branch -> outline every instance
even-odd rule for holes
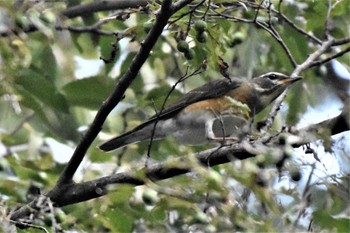
[[[333,40],[329,40],[327,41],[322,43],[321,47],[318,49],[313,53],[300,65],[298,65],[292,73],[291,76],[297,76],[303,71],[311,67],[314,61],[326,51],[331,47],[334,41]],[[279,111],[281,105],[287,93],[287,91],[286,91],[280,95],[276,100],[273,105],[268,115],[264,121],[262,121],[263,126],[263,130],[264,129],[270,128],[278,111]]]
[[[334,41],[333,39],[330,39],[322,43],[321,47],[311,54],[302,64],[297,66],[295,70],[293,71],[292,76],[297,76],[303,71],[311,67],[312,63],[320,56],[324,53],[333,45]]]
[[[153,2],[149,0],[102,0],[100,1],[95,1],[91,3],[87,4],[76,5],[68,8],[60,12],[60,14],[68,18],[72,18],[86,15],[101,11],[121,10],[122,9],[142,7],[146,6],[149,2]],[[0,37],[4,37],[13,35],[13,34],[17,35],[23,32],[28,33],[37,31],[38,29],[34,24],[30,24],[23,28],[19,29],[11,26],[8,30],[0,32]],[[87,28],[89,27],[83,28],[67,27],[67,28],[59,26],[53,27],[58,30],[67,29],[73,32],[93,32],[97,34],[104,35],[109,35],[111,34],[107,31],[97,29]]]
[[[348,43],[350,43],[350,37],[345,38],[336,40],[335,40],[333,44],[331,45],[333,46],[337,46],[342,45]]]
[[[347,47],[347,48],[329,57],[322,60],[316,61],[311,63],[310,66],[310,67],[319,66],[332,60],[336,58],[340,57],[349,52],[350,52],[350,47]]]
[[[160,10],[157,15],[157,18],[152,28],[145,39],[141,44],[141,48],[130,64],[129,68],[120,79],[109,98],[104,102],[95,117],[89,129],[81,140],[73,154],[69,162],[68,162],[54,188],[45,195],[45,196],[50,198],[56,205],[63,205],[66,203],[59,200],[63,196],[69,196],[74,199],[84,200],[91,199],[88,192],[89,188],[93,188],[94,193],[101,196],[104,192],[97,188],[97,186],[88,186],[91,185],[96,185],[96,183],[92,182],[76,184],[72,181],[73,176],[85,156],[88,149],[100,131],[104,122],[109,114],[113,109],[122,99],[126,90],[135,79],[140,69],[148,57],[157,40],[160,36],[170,17],[178,10],[189,3],[194,0],[180,0],[172,5],[170,0],[164,0]],[[37,199],[28,205],[21,208],[12,215],[11,219],[15,220],[21,217],[28,215],[32,211],[36,209]],[[108,183],[107,181],[117,182],[122,173],[116,178],[110,177],[98,180],[101,183]],[[128,178],[123,182],[139,182],[134,178],[123,174]],[[82,196],[76,196],[76,187],[80,187],[83,191],[78,193]],[[73,189],[75,190],[72,193],[68,193]],[[151,171],[149,175],[153,175]]]
[[[108,186],[112,184],[118,184],[143,185],[147,179],[154,181],[162,180],[187,173],[192,171],[192,167],[185,158],[189,158],[186,156],[183,158],[179,158],[172,161],[158,163],[150,166],[146,169],[142,168],[135,172],[123,172],[94,180],[77,184],[73,183],[64,184],[60,186],[57,186],[46,195],[56,206],[64,206],[85,201],[103,196],[107,194]],[[241,160],[255,156],[242,147],[244,146],[237,145],[239,146],[229,146],[211,149],[201,152],[195,155],[199,163],[204,166],[213,166],[229,162],[236,158]],[[38,204],[39,198],[22,207],[14,212],[11,216],[11,220],[18,220],[39,209]],[[145,178],[143,179],[138,175],[134,174],[144,174]]]
[[[169,19],[173,12],[171,6],[171,0],[164,0],[154,25],[145,39],[141,44],[141,48],[130,64],[129,68],[120,79],[109,98],[104,102],[95,117],[89,129],[84,136],[74,152],[70,161],[69,161],[61,175],[57,184],[58,186],[62,184],[71,182],[72,178],[84,157],[88,149],[100,131],[104,122],[109,114],[113,109],[122,99],[126,90],[136,77],[141,67],[149,56],[151,50],[155,44],[158,38],[161,34]]]
[[[147,168],[140,168],[135,172],[123,172],[91,181],[76,184],[72,183],[57,187],[50,192],[47,196],[57,206],[64,206],[97,198],[106,195],[109,185],[116,184],[128,184],[136,186],[145,184],[146,180],[158,181],[185,174],[193,171],[193,167],[188,163],[189,154],[179,158],[173,159],[172,161],[162,162],[151,165]],[[263,154],[267,152],[271,153],[271,149],[276,142],[275,141],[268,145],[262,145],[258,142],[253,142],[247,146],[242,143],[233,145],[210,149],[197,153],[195,157],[200,165],[210,167],[230,162],[235,159],[242,160],[253,157],[257,154]],[[350,130],[349,125],[349,118],[350,114],[349,109],[344,109],[343,113],[336,117],[302,129],[291,129],[287,142],[294,147],[297,147],[317,140],[317,133],[320,127],[326,128],[331,130],[332,135]],[[38,209],[37,205],[38,199],[15,211],[11,216],[11,220],[17,220],[26,216]],[[140,178],[140,174],[144,174],[144,178]]]
[[[322,133],[322,129],[329,129],[331,135],[335,135],[340,133],[345,132],[350,130],[350,106],[348,102],[344,108],[341,114],[335,117],[307,127],[300,129],[290,129],[290,133],[296,136],[291,142],[295,148],[296,147],[315,141],[322,138]]]
[[[252,19],[246,19],[232,16],[216,12],[216,15],[213,16],[218,16],[227,19],[231,20],[235,22],[240,22],[254,24],[269,33],[282,47],[289,59],[293,67],[297,67],[297,63],[291,53],[288,47],[280,36],[278,32],[274,28],[271,23],[272,22],[266,23],[267,22],[258,21],[256,18]]]
[[[110,31],[99,29],[100,28],[93,26],[95,25],[82,27],[67,26],[59,25],[60,26],[55,26],[55,28],[57,31],[61,31],[65,30],[69,31],[73,33],[88,33],[105,36],[113,36],[117,34],[121,34],[121,32],[119,31]]]
[[[147,0],[117,0],[119,1],[113,0],[104,0],[100,1],[95,1],[91,3],[87,4],[78,5],[70,7],[62,11],[61,14],[69,18],[72,18],[86,15],[101,11],[107,11],[131,8],[143,7],[147,5],[148,3],[153,1]]]

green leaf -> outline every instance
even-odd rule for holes
[[[119,57],[120,56],[119,45],[114,37],[102,37],[99,44],[100,48],[101,57],[108,60],[112,58],[113,60],[112,59],[109,63],[105,63],[105,74],[107,74],[111,71]],[[114,55],[112,55],[113,51],[114,48],[112,46],[115,42],[117,47]]]
[[[52,50],[52,49],[48,43],[44,43],[44,44],[39,40],[35,42],[30,44],[30,46],[32,53],[32,63],[30,68],[34,71],[41,74],[41,76],[50,82],[55,82],[58,78],[58,71],[57,62]]]
[[[113,207],[114,208],[108,208],[104,214],[104,219],[103,221],[106,227],[108,227],[111,231],[112,232],[131,232],[132,230],[133,220],[131,217],[121,210]]]
[[[69,83],[62,88],[63,93],[69,102],[73,105],[95,110],[99,108],[101,104],[108,96],[111,92],[115,84],[113,80],[109,78],[105,77],[90,77],[92,78],[87,78],[79,80],[74,81]]]
[[[309,7],[305,13],[306,17],[306,27],[307,31],[318,32],[322,31],[322,33],[323,33],[327,11],[328,10],[327,5],[325,1],[311,1]]]
[[[348,218],[339,218],[337,219],[328,214],[325,210],[318,210],[313,213],[314,218],[314,222],[320,226],[327,229],[332,230],[337,229],[337,232],[349,232],[350,226],[350,219]]]
[[[69,108],[65,98],[57,89],[53,82],[45,78],[38,72],[31,69],[25,69],[18,72],[18,76],[15,79],[15,83],[26,91],[26,92],[34,97],[41,102],[50,107],[56,110],[62,112],[67,113],[69,112]],[[35,110],[37,109],[32,109]]]
[[[75,119],[72,114],[71,115],[67,109],[67,112],[58,111],[55,109],[47,107],[43,107],[43,104],[28,91],[22,87],[18,87],[17,91],[22,97],[20,101],[21,104],[31,109],[35,112],[35,116],[40,117],[32,119],[30,122],[38,131],[45,132],[48,130],[53,134],[65,139],[74,141],[78,139],[77,124]]]
[[[72,37],[74,44],[79,51],[80,53],[79,55],[85,58],[90,58],[95,60],[98,55],[97,51],[98,52],[97,48],[98,48],[95,44],[93,40],[89,35],[85,34],[79,34],[77,37],[74,33]]]
[[[154,88],[148,92],[145,98],[145,100],[153,102],[157,110],[160,111],[162,106],[164,102],[166,97],[169,95],[169,96],[166,103],[165,102],[165,106],[167,106],[172,103],[179,98],[182,94],[181,92],[175,89],[173,90],[170,94],[171,89],[170,85],[166,84]]]
[[[305,93],[301,84],[296,84],[296,86],[292,88],[290,92],[288,93],[288,97],[287,101],[288,101],[289,108],[287,116],[286,121],[288,125],[295,125],[299,120],[303,113],[306,111],[307,107],[307,101]]]

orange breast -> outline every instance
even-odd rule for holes
[[[218,98],[205,100],[194,103],[186,107],[183,111],[186,112],[190,112],[207,111],[205,110],[211,111],[215,114],[217,115],[226,110],[228,106],[227,107],[227,102],[226,98],[222,97],[220,97]]]
[[[238,88],[234,89],[229,92],[224,96],[219,97],[212,99],[205,100],[194,103],[184,108],[183,112],[190,112],[211,111],[215,115],[220,115],[223,113],[228,111],[233,113],[243,112],[243,115],[249,115],[250,109],[241,105],[247,104],[247,98],[249,98],[249,93],[251,88],[248,84],[244,83]],[[238,103],[233,103],[236,101]]]

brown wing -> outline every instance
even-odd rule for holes
[[[153,116],[133,130],[131,131],[137,130],[144,127],[144,126],[157,120],[162,120],[170,118],[175,115],[184,108],[193,103],[208,99],[219,97],[224,95],[229,92],[229,91],[239,87],[243,81],[234,77],[230,80],[226,78],[222,78],[224,79],[215,80],[207,83],[189,92],[177,101],[171,105],[161,111],[160,113]]]

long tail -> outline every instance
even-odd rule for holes
[[[142,124],[134,129],[121,135],[120,135],[109,140],[100,145],[99,148],[104,151],[111,151],[116,149],[121,148],[130,144],[135,143],[146,140],[150,140],[152,136],[153,126],[153,124]],[[160,139],[161,137],[155,133],[154,138],[154,140]]]
[[[99,146],[100,149],[104,151],[111,151],[116,149],[121,148],[130,144],[135,143],[142,140],[134,136],[134,132],[128,132],[126,133],[121,135],[113,138],[104,143],[100,145]]]

